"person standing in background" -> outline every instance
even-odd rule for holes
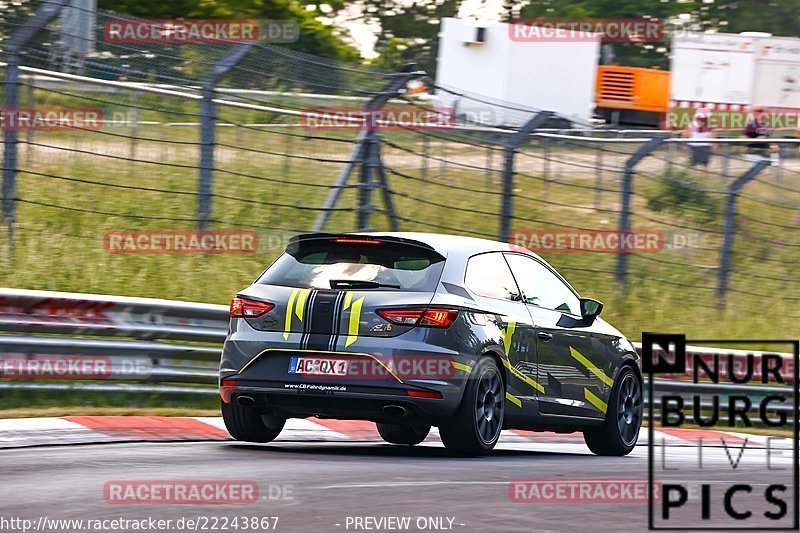
[[[754,108],[752,115],[748,117],[743,133],[743,137],[751,139],[765,139],[770,137],[768,117],[765,113],[763,108],[759,106]],[[756,142],[747,144],[747,158],[751,160],[768,159],[771,157],[773,161],[773,165],[777,164],[778,154],[779,154],[777,145],[764,142]]]
[[[693,120],[688,127],[685,133],[685,137],[698,140],[695,142],[689,142],[688,145],[691,151],[691,158],[690,162],[691,166],[701,166],[704,170],[709,166],[712,150],[712,144],[706,140],[712,138],[714,134],[712,129],[709,125],[710,111],[706,108],[701,108],[696,111]]]

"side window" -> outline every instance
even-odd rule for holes
[[[530,257],[516,254],[507,254],[506,257],[516,280],[521,290],[526,302],[548,309],[579,315],[580,311],[579,299],[575,296],[574,292],[546,267],[541,263]]]
[[[521,299],[518,288],[504,258],[501,253],[488,253],[474,256],[468,260],[465,278],[465,283],[468,288],[478,295],[492,298],[516,301]]]

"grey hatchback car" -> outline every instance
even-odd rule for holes
[[[374,421],[382,438],[390,443],[408,445],[420,444],[434,425],[448,450],[457,455],[480,455],[492,451],[503,428],[583,433],[588,447],[598,455],[626,455],[635,447],[642,419],[643,391],[639,357],[631,343],[616,329],[599,317],[603,304],[580,296],[552,267],[535,253],[507,243],[450,235],[396,232],[392,233],[303,234],[290,239],[284,253],[230,304],[230,327],[219,365],[223,420],[234,439],[266,443],[278,437],[287,418],[315,417]]]

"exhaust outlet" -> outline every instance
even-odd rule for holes
[[[237,404],[243,406],[253,406],[255,405],[255,401],[252,397],[248,396],[238,396],[237,399]]]
[[[401,406],[395,405],[385,405],[382,410],[385,415],[395,417],[401,417],[410,416],[410,411],[406,408]]]

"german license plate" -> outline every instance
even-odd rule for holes
[[[288,373],[293,374],[320,375],[343,376],[347,376],[348,360],[323,358],[305,357],[292,357],[290,360]]]

